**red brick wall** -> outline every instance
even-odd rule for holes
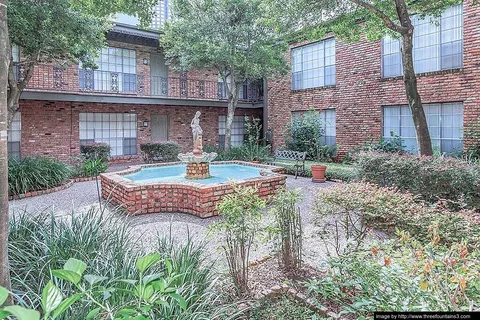
[[[169,115],[169,140],[180,144],[185,151],[191,151],[193,147],[190,123],[196,111],[200,110],[202,114],[200,123],[204,131],[203,141],[204,145],[218,144],[218,115],[226,115],[227,109],[220,107],[198,107],[176,106],[113,104],[70,102],[22,100],[20,106],[22,126],[21,151],[23,156],[49,156],[64,160],[68,160],[70,156],[79,155],[79,113],[86,112],[92,112],[133,113],[137,114],[137,152],[140,153],[139,147],[140,143],[151,141],[151,131],[150,114]],[[262,109],[244,109],[238,108],[235,115],[254,115],[262,118]],[[143,121],[148,121],[148,127],[143,127]]]
[[[284,145],[284,132],[291,119],[291,111],[307,110],[312,107],[317,109],[336,108],[336,134],[340,158],[348,151],[372,137],[379,137],[382,133],[382,106],[390,105],[407,104],[402,78],[381,79],[381,41],[370,42],[365,40],[355,43],[346,43],[336,40],[336,85],[330,87],[291,91],[291,74],[279,79],[268,79],[268,126],[273,130],[274,148]],[[464,127],[471,121],[478,118],[480,114],[480,30],[479,26],[480,6],[471,4],[473,0],[469,0],[464,6],[464,67],[460,69],[418,75],[418,87],[424,103],[453,102],[464,102]],[[292,49],[304,43],[300,43],[291,45]]]

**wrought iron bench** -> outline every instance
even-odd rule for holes
[[[302,174],[305,174],[305,168],[306,152],[300,152],[289,150],[276,150],[274,154],[274,158],[269,164],[282,166],[287,167],[291,167],[295,168],[295,179],[297,179],[298,174],[301,169]],[[295,161],[295,163],[278,161],[279,160],[286,160]]]

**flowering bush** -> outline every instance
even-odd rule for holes
[[[331,215],[349,212],[360,212],[364,222],[376,228],[387,230],[396,228],[410,232],[423,242],[429,239],[429,235],[433,233],[437,234],[439,238],[442,237],[442,241],[448,244],[466,241],[470,248],[480,248],[480,217],[477,212],[467,209],[461,209],[457,211],[452,211],[447,208],[444,202],[438,202],[434,204],[429,204],[423,201],[417,196],[410,193],[403,193],[393,188],[381,187],[368,183],[339,184],[332,188],[321,189],[318,195],[316,212],[321,215]]]
[[[337,303],[341,307],[340,314],[351,313],[361,319],[369,316],[376,311],[471,311],[480,309],[480,261],[477,255],[469,252],[464,244],[457,243],[447,247],[437,246],[438,238],[434,233],[430,234],[431,243],[422,245],[405,232],[399,232],[399,240],[362,248],[362,250],[330,260],[326,275],[319,279],[310,280],[307,285],[309,291],[317,300],[328,299]]]
[[[382,186],[395,187],[402,191],[410,192],[429,202],[435,202],[439,200],[447,200],[450,207],[459,208],[464,204],[471,208],[480,208],[480,170],[478,166],[459,159],[443,157],[422,157],[405,154],[389,154],[370,151],[360,153],[355,157],[358,170],[358,178]]]

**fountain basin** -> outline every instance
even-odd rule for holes
[[[103,199],[109,199],[112,204],[120,206],[129,214],[141,214],[163,212],[180,212],[192,214],[203,218],[210,217],[218,214],[216,207],[217,203],[222,200],[225,195],[233,192],[232,184],[255,187],[260,197],[265,198],[275,194],[276,190],[285,185],[286,177],[283,173],[285,168],[237,161],[224,161],[210,163],[211,178],[196,180],[188,180],[185,176],[186,165],[179,162],[148,165],[132,166],[121,172],[101,174],[102,195]]]

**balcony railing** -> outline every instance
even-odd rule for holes
[[[199,79],[191,79],[187,77],[164,77],[95,70],[78,69],[77,65],[64,68],[51,65],[37,65],[26,89],[56,92],[94,94],[104,94],[134,96],[144,96],[201,100],[227,100],[224,83]],[[240,91],[240,101],[247,102],[258,102],[263,100],[263,86],[262,81],[249,81],[244,84]],[[17,78],[22,76],[22,71],[20,67]]]

